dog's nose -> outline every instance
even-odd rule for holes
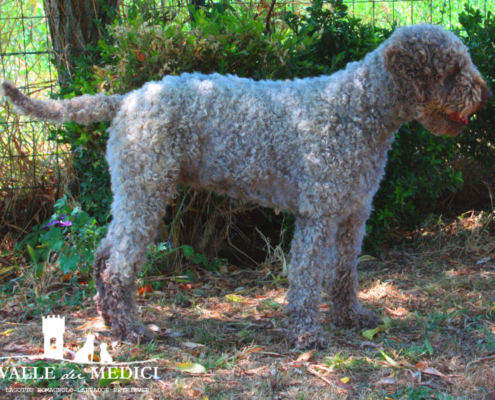
[[[487,104],[489,100],[492,96],[492,92],[489,90],[487,86],[483,84],[481,88],[481,100],[476,111],[478,111],[482,109]]]
[[[492,96],[492,92],[487,88],[489,87],[483,87],[482,90],[481,96],[482,102],[486,103]]]

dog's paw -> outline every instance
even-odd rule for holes
[[[155,333],[146,326],[141,323],[136,324],[138,325],[133,325],[132,330],[128,331],[126,336],[128,340],[134,343],[146,343],[152,341],[155,337]]]
[[[303,330],[298,332],[292,331],[290,333],[290,340],[293,345],[298,349],[319,349],[327,347],[329,343],[329,340],[327,335],[320,326],[316,327],[312,327],[312,329]]]
[[[145,343],[149,342],[155,338],[155,334],[148,327],[141,323],[138,317],[131,315],[122,315],[118,317],[114,315],[112,319],[112,328],[114,335],[119,337],[122,341],[128,341],[134,343]]]
[[[354,327],[360,329],[371,329],[376,327],[382,323],[379,317],[374,313],[372,311],[365,308],[360,304],[356,304],[351,307],[344,308],[344,307],[334,307],[333,316],[333,323],[338,326],[345,327]]]

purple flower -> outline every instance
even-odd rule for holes
[[[62,220],[57,220],[49,223],[42,227],[44,228],[48,228],[55,225],[59,225],[62,227],[66,227],[71,226],[74,224],[69,220],[66,221]],[[66,214],[65,216],[62,217],[66,217]]]
[[[47,224],[48,225],[43,226],[43,228],[47,228],[57,224],[60,222],[58,221],[53,221]]]
[[[168,242],[170,249],[173,249],[173,247],[170,239],[168,239]]]

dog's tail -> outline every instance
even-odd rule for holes
[[[39,119],[59,123],[73,121],[82,124],[87,124],[96,121],[105,121],[112,120],[116,115],[120,108],[123,95],[118,95],[108,96],[100,93],[94,96],[85,95],[66,100],[42,100],[32,99],[21,93],[17,87],[9,82],[3,82],[0,88],[0,95],[8,97],[20,113],[27,116],[33,116]]]

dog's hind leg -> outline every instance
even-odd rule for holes
[[[144,263],[147,247],[154,239],[157,226],[164,215],[166,205],[173,197],[176,191],[176,184],[178,173],[178,165],[172,157],[159,157],[155,151],[147,153],[127,151],[119,146],[119,157],[108,156],[112,178],[112,191],[114,195],[112,206],[112,220],[106,237],[95,255],[94,276],[97,292],[95,299],[99,312],[120,338],[136,342],[150,340],[153,336],[152,332],[141,323],[137,311],[135,296],[135,284],[136,274]]]

